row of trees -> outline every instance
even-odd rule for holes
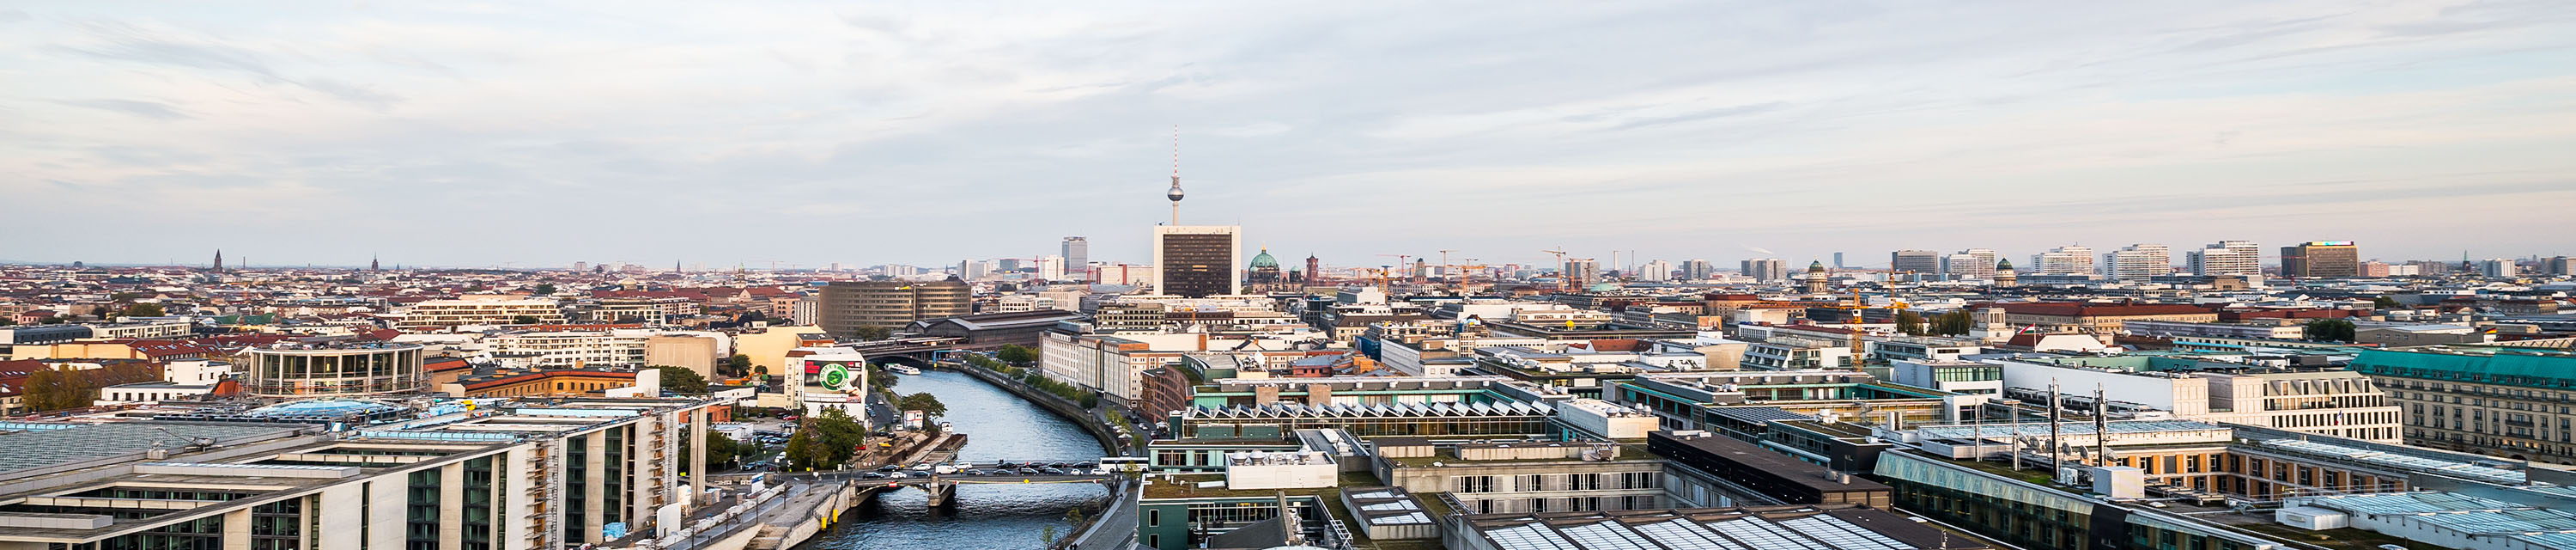
[[[1963,309],[1950,311],[1928,318],[1911,310],[1899,310],[1895,318],[1895,323],[1899,332],[1908,335],[1918,336],[1927,335],[1945,335],[1954,336],[1965,335],[1973,331],[1975,319],[1971,312]]]
[[[30,411],[39,412],[83,408],[94,405],[99,394],[99,388],[122,384],[162,380],[161,369],[147,363],[134,362],[109,364],[95,369],[76,369],[67,365],[32,372],[22,389],[22,405]]]
[[[966,361],[969,365],[990,370],[1021,381],[1039,389],[1080,404],[1083,408],[1095,408],[1098,403],[1098,396],[1096,392],[1047,378],[1040,373],[1027,367],[1036,361],[1036,353],[1024,347],[1008,344],[994,354],[1000,360],[973,354],[966,354]]]
[[[2321,319],[2311,321],[2303,325],[2303,337],[2309,341],[2353,342],[2356,338],[2357,327],[2352,321],[2341,319]]]

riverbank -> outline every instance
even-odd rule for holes
[[[1021,399],[1040,406],[1071,422],[1097,439],[1106,456],[1132,456],[1124,439],[1106,425],[1106,421],[1096,413],[1062,397],[993,371],[968,365],[942,362],[934,364],[935,368],[964,373],[1009,392]]]
[[[1123,500],[1117,487],[1091,484],[1042,484],[960,485],[952,505],[932,507],[925,492],[912,489],[882,490],[847,511],[834,526],[793,550],[1027,550],[1047,547],[1041,540],[1123,540],[1132,538],[1135,515],[1118,511]],[[949,368],[904,377],[904,391],[936,394],[949,408],[959,431],[972,432],[972,441],[955,451],[957,460],[982,464],[1001,461],[1078,462],[1094,460],[1103,455],[1101,439],[1078,419],[1029,396],[1026,390]],[[1130,550],[1128,545],[1084,544],[1078,548]],[[1069,521],[1078,515],[1085,519],[1111,515],[1119,518],[1077,523]],[[1079,507],[1081,514],[1067,513]]]

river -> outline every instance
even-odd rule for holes
[[[871,504],[851,510],[840,525],[800,548],[838,550],[1022,550],[1038,547],[1046,527],[1053,526],[1059,536],[1070,536],[1066,510],[1104,497],[1106,489],[1093,484],[983,486],[960,485],[953,510],[929,511],[923,491],[905,490],[882,494]],[[1097,441],[1072,423],[1001,389],[962,373],[931,370],[919,375],[901,376],[895,391],[905,394],[928,392],[938,397],[951,414],[946,419],[971,437],[959,454],[963,460],[980,463],[1035,460],[1077,462],[1098,460],[1102,453]]]

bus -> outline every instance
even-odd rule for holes
[[[1104,457],[1098,461],[1099,469],[1104,472],[1143,472],[1149,467],[1149,459],[1145,457]]]

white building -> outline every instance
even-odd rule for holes
[[[2518,266],[2515,260],[2504,258],[2482,260],[2479,264],[2479,270],[2481,275],[2488,278],[2510,278],[2518,276]]]
[[[2187,252],[2190,272],[2203,276],[2261,274],[2261,247],[2252,241],[2228,240],[2205,246],[2203,249]]]
[[[2073,274],[2094,274],[2094,253],[2091,248],[2079,245],[2066,245],[2033,256],[2031,268],[2035,274],[2050,275]]]
[[[466,295],[457,299],[424,301],[406,309],[394,328],[407,331],[448,328],[465,325],[502,325],[513,324],[523,316],[533,319],[538,324],[564,323],[565,318],[558,302],[548,299],[533,299],[507,295]]]
[[[1037,278],[1043,281],[1052,281],[1067,280],[1066,259],[1061,255],[1048,255],[1036,259]]]
[[[554,331],[499,334],[486,338],[484,342],[491,354],[505,366],[527,368],[577,368],[590,367],[635,368],[646,366],[648,342],[657,331],[637,329],[614,329],[605,331]]]
[[[2127,281],[2145,281],[2157,276],[2170,274],[2172,270],[2169,247],[2159,244],[2140,243],[2131,245],[2112,252],[2104,253],[2102,268],[2105,276],[2113,279]]]
[[[2065,395],[2089,397],[2097,389],[2104,392],[2115,413],[2134,413],[2137,408],[2166,412],[2180,419],[2239,424],[2389,443],[2402,443],[2402,411],[2363,374],[2349,371],[2197,372],[2138,372],[1989,359],[1986,363],[2002,366],[2006,391],[2026,396],[2043,395],[2051,383],[2057,383]]]
[[[1955,281],[1968,281],[1989,280],[1993,278],[1999,255],[1992,249],[1971,248],[1943,257],[1942,270],[1946,280]]]

